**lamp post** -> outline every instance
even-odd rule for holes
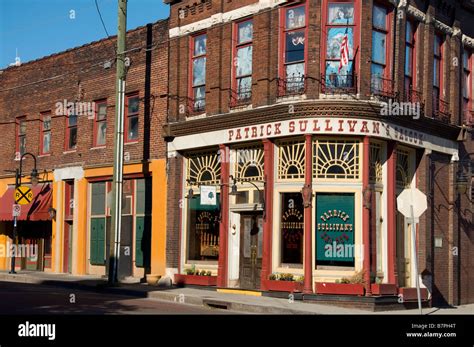
[[[38,183],[38,173],[36,165],[36,157],[31,153],[28,152],[23,154],[20,158],[20,168],[15,170],[15,190],[21,185],[22,171],[22,163],[25,156],[31,156],[34,161],[34,166],[30,174],[31,178],[31,185],[35,187]],[[13,233],[12,238],[14,245],[16,245],[17,231],[17,218],[16,213],[13,218]],[[15,270],[15,266],[16,250],[11,256],[11,267],[10,274],[16,274]]]

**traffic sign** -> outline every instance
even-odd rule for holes
[[[12,213],[12,217],[19,217],[21,213],[21,205],[15,204],[13,204]]]
[[[30,204],[33,199],[34,195],[32,191],[29,187],[25,186],[19,186],[15,191],[15,200],[18,204],[23,205]]]
[[[427,207],[427,198],[425,194],[416,188],[408,188],[403,191],[397,198],[397,207],[398,211],[408,218],[418,218],[426,211]]]

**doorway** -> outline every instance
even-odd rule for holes
[[[260,289],[260,284],[262,261],[263,222],[263,217],[262,213],[250,213],[246,212],[241,214],[240,227],[240,269],[239,273],[240,283],[240,288],[245,289]]]
[[[398,285],[400,287],[410,287],[411,279],[411,251],[410,231],[411,233],[410,225],[406,223],[406,219],[401,213],[397,211],[396,213],[397,217],[396,238],[396,255],[397,263]]]

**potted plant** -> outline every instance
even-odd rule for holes
[[[274,273],[270,275],[268,279],[264,279],[263,282],[265,288],[270,291],[289,292],[301,292],[303,288],[303,284],[304,278],[301,276],[295,279],[294,275],[289,273],[277,274]]]
[[[194,263],[191,268],[184,269],[185,274],[174,274],[174,281],[177,286],[187,285],[213,286],[217,286],[217,276],[212,276],[212,272],[204,269],[200,270],[196,269]]]
[[[334,283],[330,282],[316,282],[316,294],[325,294],[348,295],[364,295],[365,291],[364,284],[364,271],[362,270],[355,273],[352,277],[348,278],[343,278],[338,280]]]

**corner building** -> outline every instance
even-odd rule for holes
[[[339,1],[335,0],[281,1],[256,0],[234,1],[206,0],[198,1],[164,1],[170,5],[169,46],[169,116],[163,132],[167,144],[168,172],[167,273],[176,279],[191,269],[211,271],[218,287],[269,291],[272,275],[287,273],[303,277],[303,293],[319,294],[318,283],[331,283],[358,273],[363,274],[365,296],[376,296],[374,284],[392,284],[393,295],[413,293],[415,283],[411,231],[415,228],[420,281],[426,300],[456,304],[474,302],[472,202],[469,192],[458,196],[455,187],[457,166],[450,161],[472,151],[472,111],[474,30],[472,5],[455,1]],[[428,209],[415,224],[397,211],[396,199],[403,190],[416,187],[428,196]],[[208,202],[199,195],[215,190],[216,202]],[[347,57],[341,66],[341,53]]]

